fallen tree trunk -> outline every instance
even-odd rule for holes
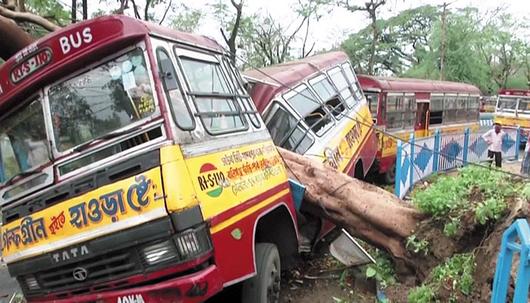
[[[7,18],[0,15],[0,58],[7,60],[17,52],[32,43],[35,40],[14,22],[10,19]]]
[[[350,177],[314,160],[286,150],[279,149],[286,163],[290,177],[296,179],[306,187],[305,201],[319,207],[322,211],[322,215],[331,221],[347,229],[352,235],[387,251],[396,259],[403,261],[407,266],[415,266],[405,247],[405,239],[414,233],[419,222],[426,217],[422,213],[406,204],[394,195],[378,187]]]
[[[350,177],[314,160],[279,148],[290,177],[297,180],[306,187],[304,201],[317,208],[317,214],[348,230],[352,235],[387,252],[392,257],[400,284],[388,288],[393,302],[408,302],[407,296],[412,288],[421,284],[426,285],[435,292],[435,299],[444,302],[457,298],[459,302],[489,302],[494,271],[503,232],[517,218],[528,218],[529,198],[521,196],[521,190],[512,190],[526,184],[503,176],[494,176],[495,172],[487,171],[473,171],[473,167],[466,170],[467,177],[453,176],[445,178],[461,185],[465,180],[467,186],[455,186],[455,191],[461,191],[463,201],[454,208],[454,212],[448,211],[445,216],[431,217],[380,188]],[[433,268],[443,268],[452,257],[473,255],[476,266],[472,271],[473,287],[472,291],[463,292],[454,276],[432,276]],[[427,244],[424,250],[407,249],[408,240],[412,242],[420,240]],[[458,229],[450,235],[445,229],[446,223],[458,218]],[[496,180],[497,187],[494,195],[483,188],[491,189],[491,184],[481,182]],[[491,212],[488,219],[479,220],[479,214],[483,215],[489,202],[486,214]],[[493,209],[498,207],[502,209],[493,217]],[[476,178],[478,173],[485,175],[484,179]],[[475,183],[469,181],[471,176],[476,179]],[[492,206],[492,200],[499,205]],[[444,201],[433,200],[440,204]]]

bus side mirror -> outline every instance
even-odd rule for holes
[[[160,65],[161,72],[160,77],[164,83],[165,90],[167,91],[171,91],[179,88],[174,71],[173,66],[170,60],[164,59],[166,60],[161,60]]]

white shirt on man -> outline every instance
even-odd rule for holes
[[[489,145],[488,151],[489,150],[493,152],[502,152],[502,139],[505,133],[504,131],[500,130],[499,133],[495,133],[495,129],[491,129],[481,136]]]

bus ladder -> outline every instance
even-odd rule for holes
[[[515,285],[514,299],[514,303],[524,303],[528,302],[528,295],[530,283],[530,228],[526,219],[517,219],[504,233],[502,237],[501,248],[497,262],[492,293],[491,303],[502,303],[506,302],[507,298],[509,284],[513,258],[515,253],[519,253],[520,258]]]

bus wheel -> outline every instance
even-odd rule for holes
[[[395,164],[393,164],[390,169],[386,171],[383,175],[384,182],[387,184],[394,184],[395,182],[395,172],[396,168]]]
[[[281,268],[279,252],[275,244],[269,243],[258,243],[255,248],[256,260],[256,275],[243,283],[242,292],[242,303],[278,303],[280,294],[280,278]]]

